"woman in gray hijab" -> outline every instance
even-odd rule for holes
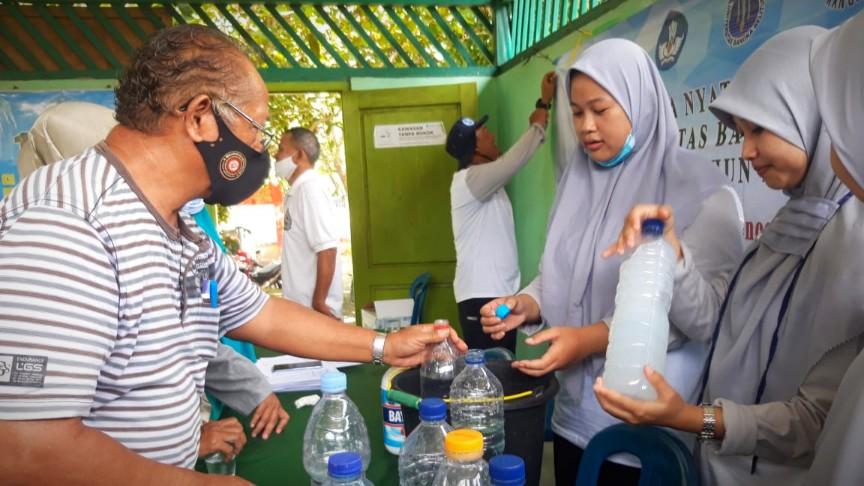
[[[864,14],[858,14],[843,25],[816,40],[812,49],[810,67],[820,113],[832,141],[832,165],[837,175],[851,190],[859,200],[864,200],[864,141],[861,130],[864,125],[864,49]],[[817,443],[816,454],[805,482],[808,486],[847,485],[864,485],[864,459],[861,452],[864,445],[864,352],[854,360],[843,378],[821,435]],[[862,249],[860,245],[847,256],[858,259]],[[860,274],[856,274],[858,280],[853,288],[861,296]],[[860,233],[864,228],[858,227]]]
[[[514,362],[514,367],[530,375],[542,375],[557,369],[562,388],[557,397],[551,426],[555,434],[556,484],[574,484],[582,450],[597,432],[617,422],[600,408],[592,391],[592,382],[602,371],[621,258],[602,259],[599,252],[615,240],[624,217],[637,201],[671,205],[677,212],[676,232],[683,234],[670,319],[674,330],[666,365],[674,385],[683,394],[694,398],[710,335],[710,323],[691,320],[699,314],[689,304],[684,288],[696,279],[707,285],[725,282],[741,255],[741,219],[737,197],[732,189],[723,185],[721,174],[708,160],[678,147],[679,132],[668,94],[652,58],[637,44],[620,38],[600,41],[579,54],[577,60],[559,63],[559,89],[557,119],[559,145],[557,159],[566,161],[556,193],[538,277],[517,296],[495,299],[481,310],[483,329],[495,338],[520,325],[529,333],[537,331],[544,321],[551,327],[528,338],[528,344],[552,343],[541,359]],[[601,472],[601,483],[626,484],[638,481],[638,462],[623,456],[614,456]],[[493,315],[502,302],[510,308],[510,315],[502,320]]]
[[[768,40],[742,66],[727,89],[709,108],[722,122],[744,134],[742,153],[770,188],[784,191],[789,198],[742,260],[719,307],[714,299],[702,299],[702,312],[717,319],[709,362],[702,386],[702,405],[691,405],[674,392],[657,372],[645,371],[658,393],[657,401],[638,402],[606,389],[600,380],[594,388],[602,405],[612,414],[631,423],[652,423],[698,434],[701,440],[697,449],[703,485],[799,484],[812,460],[815,444],[842,376],[864,343],[864,313],[860,301],[860,276],[864,271],[864,259],[856,254],[864,245],[864,216],[858,203],[846,204],[850,194],[830,169],[830,142],[816,108],[813,84],[807,73],[812,40],[825,31],[821,27],[807,26],[787,30]],[[631,213],[628,226],[652,210],[644,206]],[[628,240],[633,228],[625,228],[622,240]]]

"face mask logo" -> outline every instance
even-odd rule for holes
[[[220,138],[214,142],[203,141],[194,143],[204,162],[211,185],[211,194],[204,200],[208,204],[219,204],[227,206],[233,205],[241,202],[253,194],[264,182],[270,170],[270,163],[269,154],[265,151],[258,151],[236,137],[218,113],[215,116]]]
[[[246,167],[246,157],[241,153],[236,151],[232,151],[223,156],[220,162],[220,173],[223,178],[229,181],[237,180],[243,173]]]
[[[603,162],[591,159],[595,164],[603,168],[612,168],[624,162],[631,154],[635,147],[635,138],[633,138],[632,129],[624,144],[618,154],[610,160]]]

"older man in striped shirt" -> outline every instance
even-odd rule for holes
[[[160,32],[137,52],[116,89],[118,124],[101,143],[79,155],[35,171],[0,203],[0,451],[0,481],[19,483],[155,484],[241,482],[238,478],[214,478],[193,473],[200,432],[198,405],[208,359],[213,358],[219,336],[227,335],[293,354],[330,360],[381,361],[396,365],[418,364],[427,346],[449,338],[465,348],[453,332],[437,335],[430,326],[418,326],[387,336],[345,325],[291,302],[266,296],[242,274],[179,209],[193,197],[228,205],[245,199],[260,186],[269,169],[265,123],[268,115],[266,86],[247,56],[225,35],[200,26],[179,26]]]

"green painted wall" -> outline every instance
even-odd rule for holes
[[[490,115],[489,128],[495,133],[498,146],[505,152],[527,128],[528,118],[539,95],[540,78],[554,67],[553,61],[579,44],[608,29],[653,4],[656,0],[629,0],[597,19],[536,53],[526,61],[495,77],[423,78],[353,78],[350,83],[352,90],[386,89],[475,82],[478,92],[478,115],[486,114]],[[507,190],[513,205],[520,266],[523,284],[530,282],[536,275],[544,244],[547,220],[555,192],[553,151],[554,143],[554,123],[549,126],[549,135],[532,160],[508,185]]]

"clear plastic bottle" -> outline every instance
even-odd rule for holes
[[[444,398],[448,396],[452,382],[458,373],[459,354],[448,339],[431,348],[420,369],[421,398]],[[437,319],[434,323],[434,330],[449,329],[449,322],[445,319]]]
[[[524,486],[526,481],[525,464],[523,460],[519,457],[514,455],[504,454],[492,458],[489,462],[490,477],[492,486]]]
[[[336,371],[326,373],[321,378],[322,398],[314,407],[305,430],[303,448],[303,460],[304,468],[311,478],[313,484],[321,484],[327,479],[328,460],[331,455],[341,452],[355,452],[361,455],[364,472],[370,462],[370,446],[366,425],[357,407],[345,393],[348,381],[344,373]]]
[[[433,486],[490,486],[490,480],[488,466],[483,457],[483,446],[484,438],[478,431],[465,429],[457,429],[447,434],[444,444],[445,458],[438,470],[432,483]]]
[[[383,374],[381,383],[380,396],[383,411],[384,444],[387,451],[395,455],[399,455],[404,445],[405,437],[404,417],[402,407],[399,403],[393,401],[388,398],[388,392],[391,388],[392,381],[395,377],[406,369],[401,367],[391,367]]]
[[[363,471],[364,468],[362,459],[358,453],[354,452],[342,452],[330,456],[328,460],[328,479],[325,486],[373,486],[372,482],[365,478]]]
[[[446,423],[447,407],[444,401],[438,398],[428,398],[422,400],[420,404],[420,413],[421,423],[412,432],[406,440],[399,459],[399,470],[400,486],[428,486],[432,481],[444,458],[444,443],[446,435],[453,429]]]
[[[656,393],[644,374],[644,366],[649,365],[660,373],[664,372],[669,330],[668,313],[670,308],[673,289],[674,268],[676,261],[675,251],[663,238],[664,222],[657,219],[648,219],[642,222],[642,241],[631,256],[621,264],[615,302],[615,309],[610,331],[603,377],[605,386],[636,399],[651,400],[656,399]]]
[[[484,440],[484,457],[489,458],[503,453],[505,444],[503,388],[499,380],[485,365],[484,350],[471,349],[465,359],[466,367],[454,380],[450,391],[451,421],[454,428],[472,429],[482,433]]]

